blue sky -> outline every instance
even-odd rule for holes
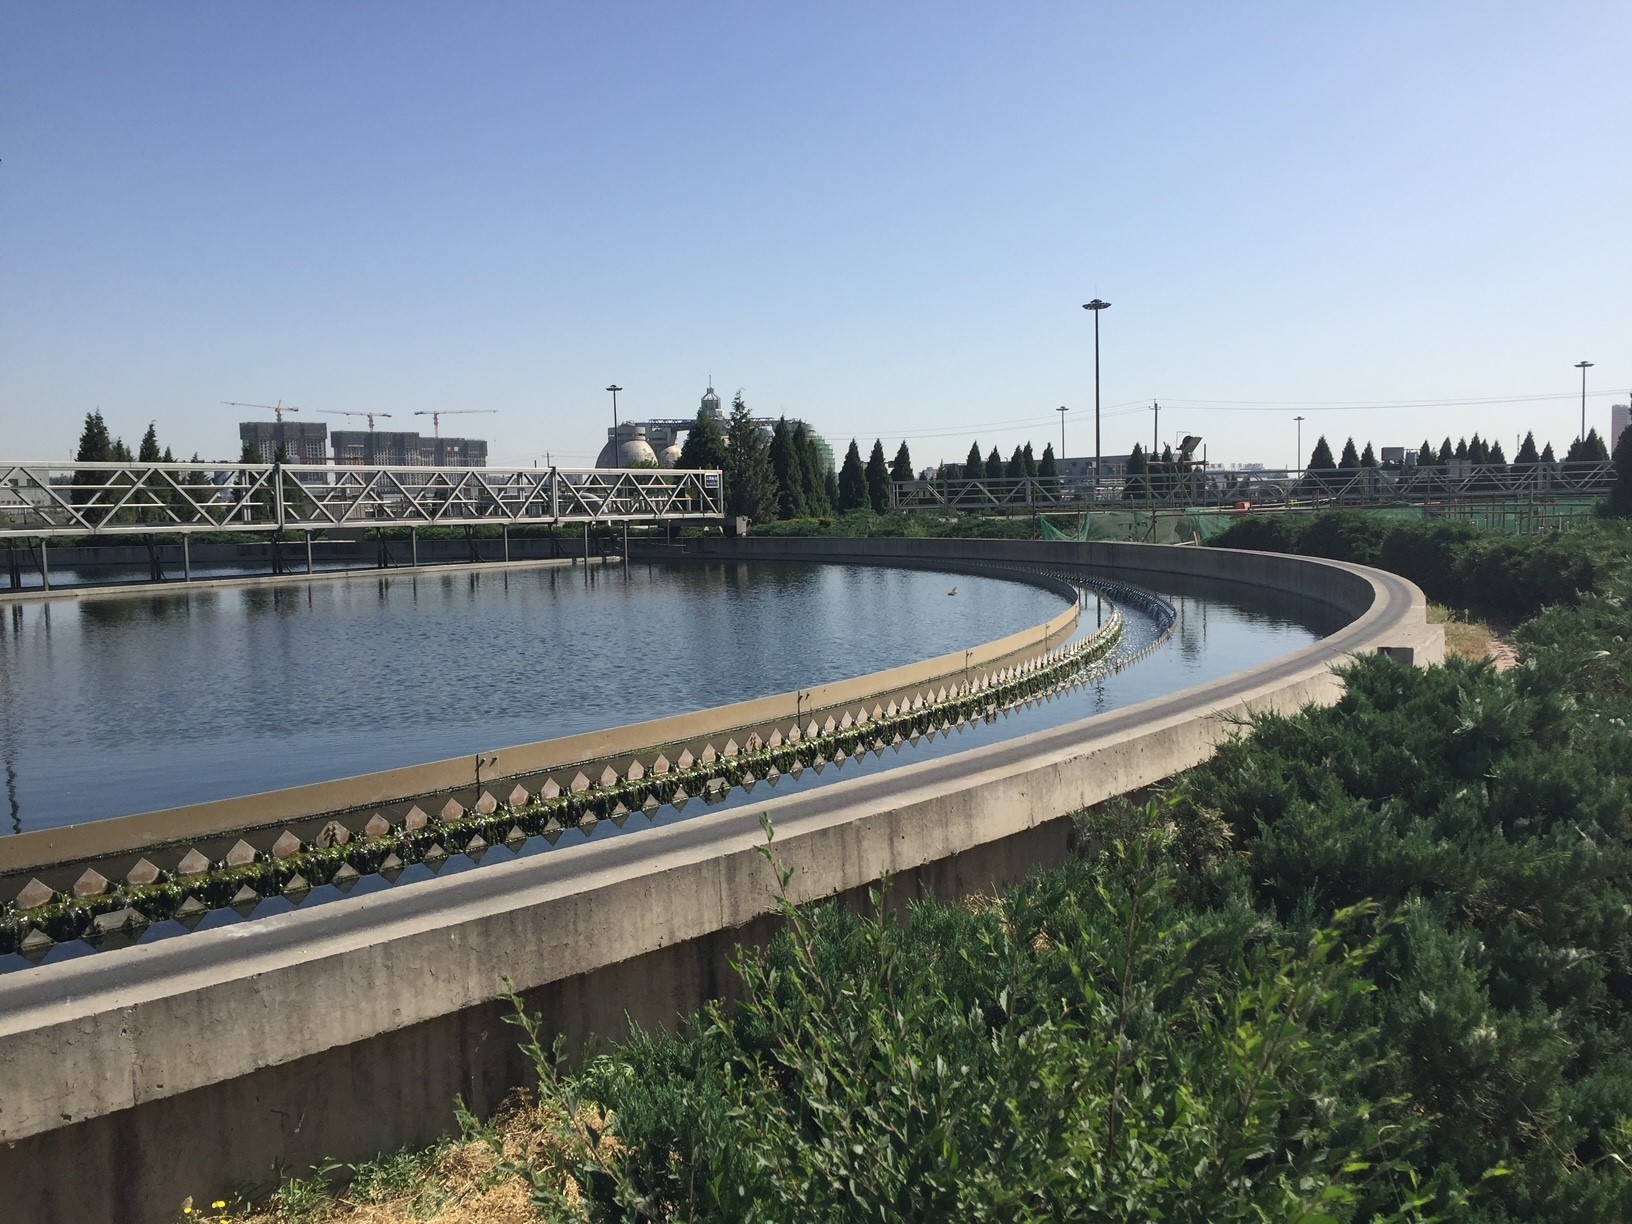
[[[1079,303],[1100,296],[1103,452],[1150,440],[1156,399],[1163,434],[1202,433],[1213,461],[1292,463],[1299,412],[1306,454],[1318,432],[1391,446],[1478,432],[1507,446],[1527,427],[1562,447],[1579,428],[1581,359],[1589,359],[1588,420],[1601,431],[1632,386],[1632,4],[1606,3],[1153,4],[85,3],[15,0],[0,13],[0,458],[66,458],[93,407],[132,445],[150,420],[179,455],[236,456],[236,400],[392,413],[379,427],[429,429],[416,410],[497,409],[497,415],[443,420],[444,431],[490,437],[492,462],[588,464],[604,437],[614,380],[623,417],[691,415],[710,376],[727,400],[740,387],[755,413],[803,415],[835,443],[908,440],[919,466],[981,446],[1057,443],[1065,404],[1068,454],[1093,453],[1093,323]]]

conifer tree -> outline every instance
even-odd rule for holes
[[[852,439],[839,473],[836,506],[840,513],[847,513],[864,507],[868,501],[868,492],[865,472],[857,443]]]
[[[1016,446],[1004,469],[1004,477],[1011,480],[1018,480],[1024,477],[1025,473],[1023,452],[1021,447]]]
[[[1557,460],[1551,443],[1550,442],[1545,445],[1541,454],[1539,462],[1549,465],[1556,464]]]
[[[1123,498],[1129,500],[1146,496],[1148,492],[1148,463],[1146,454],[1141,444],[1136,442],[1130,454],[1127,467]]]
[[[1048,443],[1038,464],[1037,475],[1040,480],[1046,482],[1048,488],[1057,490],[1059,485],[1059,474],[1055,455],[1052,448],[1052,444]]]
[[[1312,452],[1307,466],[1310,471],[1336,471],[1337,465],[1333,458],[1331,450],[1325,436],[1321,435],[1318,439]],[[1164,460],[1168,457],[1164,453]]]
[[[726,446],[730,464],[730,487],[727,492],[727,513],[731,516],[745,516],[752,522],[768,522],[776,517],[778,510],[777,482],[770,460],[768,444],[762,429],[752,418],[740,390],[734,399],[726,436]]]
[[[1468,445],[1468,461],[1475,466],[1483,466],[1489,463],[1489,450],[1488,445],[1477,432],[1471,438]]]
[[[682,470],[726,470],[728,457],[725,439],[716,416],[700,409],[682,447],[678,465]]]
[[[1493,441],[1488,447],[1486,455],[1486,464],[1495,467],[1507,467],[1507,461],[1499,441]]]
[[[114,459],[113,443],[99,409],[87,414],[75,458],[79,462],[105,462]],[[84,487],[108,483],[108,473],[88,470],[75,471],[72,501],[76,504],[87,504],[96,494],[96,489]]]
[[[979,446],[977,442],[972,444],[963,466],[965,476],[971,479],[979,479],[985,475],[985,466]]]
[[[1447,466],[1453,461],[1454,453],[1450,440],[1447,436],[1443,441],[1437,455],[1437,463],[1441,466]]]
[[[1614,452],[1615,480],[1608,498],[1608,510],[1613,516],[1632,519],[1632,426],[1621,433]]]
[[[822,517],[833,513],[834,502],[829,490],[830,473],[815,442],[802,421],[794,425],[792,440],[801,455],[801,472],[804,483],[803,498],[808,515]]]
[[[1374,452],[1372,444],[1368,441],[1365,445],[1363,450],[1359,458],[1359,466],[1363,468],[1375,468],[1379,465]]]
[[[784,416],[779,418],[773,430],[769,454],[777,485],[779,518],[786,519],[805,517],[809,513],[805,497],[806,481],[803,469],[803,457]]]
[[[1418,467],[1431,467],[1435,462],[1435,451],[1429,442],[1425,439],[1418,454],[1417,463]]]
[[[984,468],[985,476],[990,480],[998,480],[1003,478],[1005,469],[1004,462],[997,448],[993,446],[985,461]]]
[[[876,438],[865,468],[868,500],[874,513],[883,514],[890,508],[890,488],[889,473],[881,441]]]
[[[1036,477],[1038,473],[1036,461],[1031,443],[1027,442],[1022,449],[1023,475],[1027,477]]]
[[[1469,461],[1470,455],[1469,444],[1465,438],[1459,438],[1453,456],[1457,462],[1465,462]]]
[[[1527,432],[1514,458],[1514,466],[1516,470],[1523,472],[1532,470],[1539,459],[1536,446],[1532,432]]]
[[[140,442],[136,460],[144,463],[159,462],[161,453],[157,441],[155,423],[151,421]]]
[[[1338,462],[1339,470],[1354,470],[1360,466],[1360,459],[1353,438],[1349,437],[1346,442]]]
[[[894,482],[912,482],[916,477],[907,443],[904,439],[900,445],[892,462],[890,470],[890,479]]]

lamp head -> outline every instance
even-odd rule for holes
[[[1094,300],[1083,305],[1083,309],[1097,312],[1109,307],[1111,303],[1095,298]]]

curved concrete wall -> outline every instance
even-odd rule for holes
[[[1334,700],[1339,687],[1330,667],[1350,654],[1386,650],[1419,662],[1436,658],[1443,642],[1416,587],[1390,574],[1316,560],[1184,548],[942,541],[747,542],[727,554],[897,561],[908,546],[915,561],[1079,563],[1126,578],[1170,572],[1254,583],[1323,599],[1355,618],[1331,637],[1249,672],[1046,732],[793,796],[459,876],[0,979],[0,1176],[21,1219],[171,1219],[179,1198],[331,1158],[354,1161],[395,1145],[426,1142],[449,1127],[455,1092],[481,1110],[493,1106],[523,1072],[495,996],[509,978],[554,1029],[572,1036],[618,1030],[624,1017],[661,1024],[730,988],[725,966],[730,947],[765,934],[775,881],[759,853],[761,810],[776,823],[778,853],[794,870],[794,900],[852,894],[892,872],[899,888],[947,893],[1005,884],[1063,847],[1063,815],[1198,764],[1230,727],[1220,716]]]

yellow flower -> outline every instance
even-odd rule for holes
[[[226,1204],[225,1200],[217,1200],[211,1203],[212,1209],[219,1210],[225,1208],[227,1204]]]

